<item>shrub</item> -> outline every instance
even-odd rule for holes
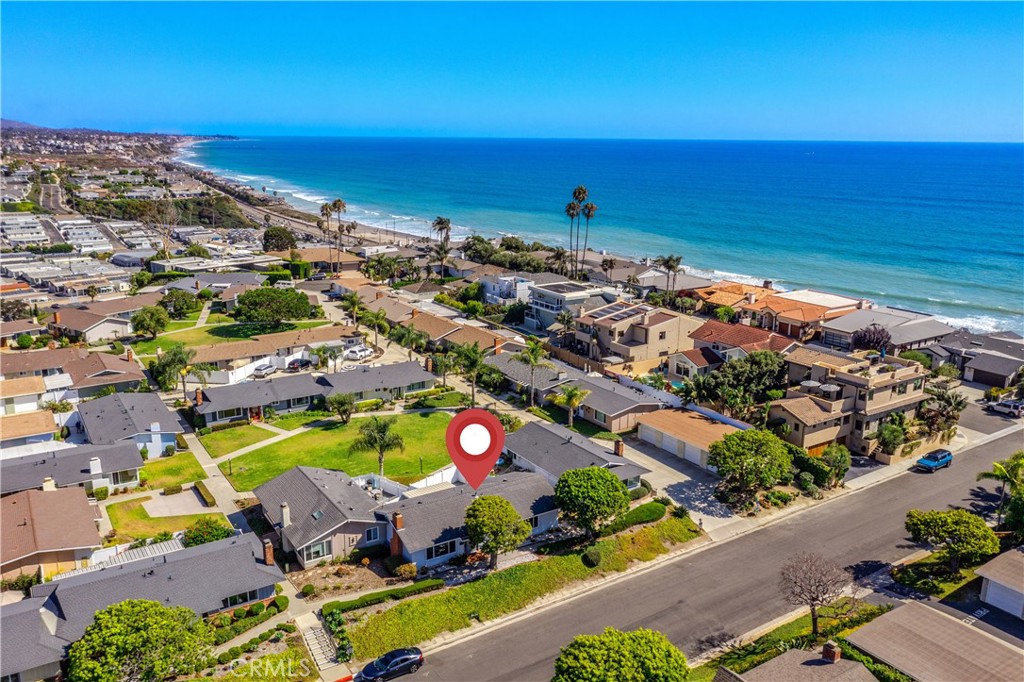
[[[280,595],[283,591],[283,586],[279,583],[275,583],[274,587],[275,595]]]
[[[629,491],[629,496],[631,501],[635,501],[647,496],[649,493],[649,491],[641,486],[633,489]]]
[[[595,547],[590,547],[582,554],[582,560],[585,565],[590,568],[594,568],[598,567],[601,561],[601,552]]]
[[[807,491],[809,487],[815,485],[814,481],[814,477],[812,473],[804,471],[799,474],[798,480],[799,482],[799,486],[802,490]]]
[[[109,495],[109,489],[106,487],[93,488],[93,497],[98,501],[102,501],[107,499]]]
[[[185,450],[189,448],[185,440],[184,435],[179,433],[180,434],[176,434],[176,444],[178,449]]]
[[[165,487],[163,493],[165,495],[173,495],[178,494],[182,492],[182,485],[178,484]]]
[[[666,515],[666,506],[658,502],[650,502],[639,506],[621,515],[601,529],[599,535],[606,536],[615,534],[635,525],[650,523],[659,520]]]
[[[293,633],[297,630],[296,626],[290,623],[282,623],[275,626],[276,630],[287,633]]]
[[[125,348],[122,342],[115,340],[111,345],[112,349],[115,354],[120,355],[125,352]]]
[[[444,586],[444,581],[440,579],[428,579],[406,586],[367,594],[355,599],[346,601],[334,601],[324,604],[320,611],[325,617],[334,612],[346,612],[385,602],[390,599],[397,600],[409,596],[439,589]]]
[[[205,506],[210,507],[216,507],[216,500],[208,488],[204,481],[196,481],[193,485],[196,490],[199,494]]]
[[[256,603],[250,607],[248,612],[250,616],[256,616],[262,613],[266,610],[266,606],[262,603]]]
[[[236,615],[240,610],[243,616],[237,619],[234,623],[226,627],[219,627],[214,630],[214,644],[219,645],[223,644],[271,618],[274,614],[268,609],[258,615],[245,617],[247,610],[244,608],[234,610]]]
[[[198,433],[199,436],[205,436],[211,434],[214,430],[210,427],[204,427],[199,429],[197,433]]]
[[[316,589],[314,585],[310,584],[305,584],[301,589],[302,596],[307,598],[311,596],[315,593]]]
[[[247,609],[243,608],[238,608],[233,611],[233,618],[237,621],[244,619],[248,613]]]
[[[234,646],[229,649],[228,653],[230,654],[232,660],[241,657],[242,653],[243,653],[241,648],[237,646]]]
[[[417,567],[414,562],[410,562],[398,566],[394,572],[395,576],[402,579],[406,579],[410,580],[415,578],[417,574]]]
[[[806,494],[810,497],[814,499],[821,499],[822,495],[818,486],[812,483],[804,489]]]
[[[226,664],[232,660],[233,660],[230,651],[226,651],[222,653],[217,657],[217,662],[222,665]]]
[[[655,498],[654,497],[654,501],[668,507],[672,505],[672,500],[666,496],[662,495]]]
[[[168,457],[174,455],[176,449],[174,445],[168,444],[163,451],[163,455]]]
[[[268,640],[272,637],[274,633],[268,630],[261,633],[258,637],[261,642],[264,642]]]
[[[908,350],[910,351],[905,351],[899,354],[899,358],[918,362],[927,369],[931,369],[932,363],[932,358],[924,353],[916,350]]]
[[[289,598],[285,595],[280,594],[275,597],[273,601],[273,605],[279,612],[283,612],[288,608],[289,604]]]
[[[803,473],[810,473],[814,484],[820,487],[827,486],[832,476],[832,470],[825,462],[818,458],[810,456],[806,451],[800,448],[791,448],[793,459],[793,464],[801,471],[800,480],[803,480]]]
[[[16,343],[20,349],[27,349],[31,347],[34,343],[33,339],[30,335],[26,334],[20,334],[16,339]]]
[[[232,624],[232,616],[228,614],[222,614],[215,619],[214,623],[215,627],[226,627]]]
[[[991,387],[985,391],[984,396],[985,400],[990,402],[999,400],[1004,394],[1008,393],[1013,389],[998,387]]]
[[[149,451],[148,447],[144,446],[140,449],[140,456],[141,456],[143,460],[148,460],[149,452]]]
[[[690,517],[690,513],[688,509],[682,506],[678,506],[673,509],[672,514],[675,518],[687,519]]]

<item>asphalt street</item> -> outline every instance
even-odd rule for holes
[[[791,611],[795,608],[782,600],[777,589],[777,572],[790,555],[803,551],[817,552],[852,568],[858,577],[870,574],[918,549],[907,537],[902,524],[909,508],[938,509],[962,507],[989,513],[998,497],[995,484],[975,482],[976,474],[1022,446],[1022,433],[1018,431],[994,441],[959,453],[953,466],[934,474],[909,473],[783,519],[777,523],[670,562],[654,570],[640,574],[428,655],[427,664],[416,679],[453,682],[494,681],[540,682],[550,680],[557,651],[579,633],[597,633],[610,626],[625,630],[646,627],[661,631],[690,657],[723,641],[747,633]]]

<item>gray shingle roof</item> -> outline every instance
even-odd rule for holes
[[[109,445],[87,445],[44,453],[0,460],[0,493],[4,494],[42,487],[44,477],[52,477],[59,487],[74,485],[90,480],[89,462],[92,457],[99,457],[103,473],[141,468],[144,462],[135,443],[126,442]]]
[[[182,433],[183,429],[176,418],[167,408],[159,397],[152,393],[116,393],[82,403],[78,409],[80,417],[90,441],[95,444],[109,444],[149,431],[152,423],[159,423],[159,432]]]
[[[622,482],[651,472],[647,469],[616,455],[597,445],[584,436],[560,425],[540,422],[531,422],[505,437],[505,450],[532,463],[557,478],[566,471],[594,466],[609,468]]]
[[[281,522],[281,503],[288,503],[291,522],[282,532],[293,547],[300,548],[334,530],[345,523],[353,520],[374,521],[373,509],[378,504],[343,471],[298,466],[293,468],[256,488],[254,492],[262,504],[266,515],[274,525],[279,527]]]
[[[883,306],[878,308],[857,310],[822,324],[823,329],[845,333],[852,333],[876,323],[890,332],[892,345],[907,344],[944,336],[953,332],[953,328],[926,314],[908,310]]]
[[[979,353],[977,356],[965,363],[965,367],[969,367],[977,371],[982,371],[1006,377],[1014,375],[1024,364],[1024,360],[1004,356],[991,353]]]
[[[260,285],[266,280],[267,276],[254,273],[202,273],[193,277],[186,277],[167,284],[166,289],[181,289],[194,293],[204,288],[225,287],[244,284]]]
[[[437,377],[426,371],[416,360],[374,367],[364,366],[354,371],[342,372],[326,375],[323,379],[330,385],[325,395],[332,395],[338,393],[352,393],[399,388],[403,388],[415,383],[436,381]]]
[[[3,636],[0,640],[0,675],[6,676],[29,670],[33,668],[59,662],[62,658],[64,647],[66,643],[52,636],[47,630],[39,612],[44,606],[47,600],[41,597],[27,599],[0,607],[0,620],[3,624]]]
[[[218,387],[202,389],[203,401],[196,409],[201,414],[208,414],[215,411],[261,406],[275,403],[279,401],[307,396],[322,396],[327,388],[323,381],[307,373],[268,378],[270,379],[246,382]]]
[[[552,360],[551,367],[536,367],[534,380],[536,384],[535,389],[542,393],[570,381],[585,378],[585,373],[564,363]],[[516,353],[503,353],[496,355],[490,355],[485,358],[485,364],[497,369],[508,379],[522,386],[530,386],[530,367],[516,359]]]
[[[572,383],[574,385],[591,392],[584,400],[583,405],[606,414],[613,416],[639,408],[652,406],[660,408],[662,403],[656,399],[645,395],[636,390],[603,378],[587,377]]]
[[[398,532],[403,544],[408,551],[415,552],[442,542],[467,537],[464,522],[466,509],[477,495],[498,495],[507,499],[524,519],[556,509],[553,488],[542,475],[528,472],[518,472],[488,478],[474,494],[473,488],[465,484],[458,484],[453,487],[386,505],[378,510],[378,518],[383,521],[391,519],[393,512],[402,512],[405,527]]]

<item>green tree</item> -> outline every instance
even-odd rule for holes
[[[32,314],[27,302],[23,300],[4,298],[0,300],[0,316],[6,321],[11,321],[30,318]]]
[[[526,341],[526,345],[524,349],[514,355],[515,359],[529,367],[530,373],[530,407],[535,406],[535,372],[538,367],[546,367],[550,368],[554,366],[544,358],[548,357],[548,352],[544,349],[543,344],[537,337],[529,337]]]
[[[359,321],[365,326],[372,328],[374,332],[374,346],[379,348],[379,335],[382,328],[386,335],[388,331],[387,314],[383,307],[375,311],[365,310],[360,314]]]
[[[583,468],[566,470],[559,478],[555,487],[555,498],[561,512],[592,537],[599,525],[628,510],[629,504],[629,496],[625,485],[610,470],[600,467],[592,466]]]
[[[452,227],[450,218],[438,216],[432,223],[432,229],[438,236],[439,241],[445,245],[449,244]]]
[[[957,572],[962,561],[976,562],[985,556],[997,553],[1000,549],[998,538],[981,517],[962,509],[954,509],[946,511],[924,511],[913,509],[907,512],[905,527],[915,542],[926,542],[945,551],[950,562],[950,571]]]
[[[556,315],[555,321],[562,327],[560,333],[562,346],[566,347],[566,340],[576,327],[576,319],[571,310],[564,309]]]
[[[145,270],[141,270],[133,275],[131,281],[131,285],[134,293],[151,283],[153,279],[153,275],[149,272]]]
[[[362,297],[356,291],[351,291],[344,294],[340,300],[340,307],[349,314],[352,320],[353,324],[356,324],[359,314],[365,307]]]
[[[442,383],[443,387],[447,388],[447,375],[457,367],[457,359],[454,353],[450,351],[446,351],[432,355],[432,369],[435,374],[439,374],[442,378]]]
[[[647,629],[639,629],[629,632],[624,632],[608,627],[602,635],[578,635],[567,646],[563,647],[554,665],[555,675],[551,682],[685,682],[689,675],[689,668],[684,654],[678,649],[661,633]]]
[[[835,487],[838,483],[842,481],[852,465],[852,460],[850,451],[846,446],[839,443],[832,443],[824,449],[821,455],[821,460],[831,469],[829,484],[830,488]]]
[[[230,537],[234,535],[234,531],[230,526],[226,526],[209,517],[202,517],[185,529],[182,542],[185,547],[190,547],[217,541]]]
[[[714,309],[713,313],[716,319],[725,323],[729,323],[735,315],[735,311],[731,306],[721,305],[723,306],[718,306]]]
[[[289,251],[291,249],[296,247],[297,243],[293,234],[285,228],[281,227],[267,227],[263,236],[263,241],[264,251],[269,252]]]
[[[144,333],[149,334],[155,339],[158,335],[166,329],[170,322],[170,317],[167,311],[163,307],[157,306],[146,306],[141,309],[131,317],[131,321],[132,327],[135,333]]]
[[[151,373],[154,379],[163,391],[171,391],[180,379],[183,392],[185,394],[187,377],[191,375],[199,379],[200,383],[204,385],[210,373],[216,369],[210,364],[193,362],[196,353],[195,349],[190,349],[179,343],[173,345],[161,355],[151,368]],[[187,401],[187,395],[183,396]]]
[[[546,263],[550,270],[556,274],[563,276],[569,276],[573,261],[573,257],[571,253],[562,247],[556,247],[547,258]]]
[[[166,607],[155,601],[141,600],[127,600],[109,606],[97,612],[81,638],[70,646],[68,657],[69,681],[74,682],[153,682],[196,673],[203,669],[210,654],[213,638],[211,628],[190,609],[180,606]]]
[[[1010,497],[1009,502],[1006,507],[1005,524],[1006,529],[1013,532],[1018,541],[1024,540],[1024,487],[1018,487]]]
[[[467,533],[471,543],[490,555],[490,568],[497,568],[499,553],[513,551],[531,535],[531,525],[523,520],[512,504],[506,499],[498,495],[484,495],[475,499],[466,510],[465,519]]]
[[[886,423],[878,430],[878,440],[883,452],[890,455],[894,454],[899,447],[905,442],[906,438],[905,430],[899,425],[892,423]]]
[[[591,391],[570,384],[560,388],[558,393],[554,394],[551,399],[553,403],[565,409],[568,417],[568,427],[572,430],[574,422],[574,415],[576,411],[583,403],[590,394]]]
[[[347,424],[350,420],[354,407],[354,399],[351,393],[337,393],[327,397],[326,402],[327,409],[337,415],[343,424]]]
[[[95,300],[99,294],[99,288],[95,285],[89,285],[86,291],[86,295],[90,297],[91,302],[95,302]]]
[[[402,436],[394,432],[392,428],[396,422],[396,418],[386,418],[374,416],[363,421],[359,428],[360,436],[355,439],[349,448],[354,452],[374,452],[378,454],[379,474],[383,479],[385,456],[387,452],[396,450],[404,452],[405,444]]]
[[[935,369],[933,373],[937,378],[954,379],[960,378],[960,371],[955,364],[949,363],[944,363]]]
[[[768,431],[750,429],[730,434],[710,445],[708,464],[715,467],[723,480],[721,485],[726,489],[736,492],[742,500],[748,499],[756,490],[770,487],[789,471],[792,461],[792,457],[782,440]]]
[[[206,247],[197,243],[195,244],[190,244],[185,250],[183,255],[187,256],[207,259],[211,258],[211,253]]]
[[[17,336],[16,341],[17,346],[21,349],[27,349],[31,347],[34,343],[34,339],[28,334],[23,333]]]
[[[1008,459],[995,462],[991,471],[978,473],[976,481],[991,480],[1000,482],[1000,501],[998,509],[998,524],[1002,525],[1003,512],[1008,494],[1011,498],[1019,490],[1024,489],[1024,450],[1017,450]]]
[[[484,362],[486,355],[486,351],[480,347],[478,341],[472,344],[459,346],[456,352],[459,367],[462,374],[471,383],[471,405],[476,406],[476,391],[477,383],[486,366]]]
[[[238,297],[234,316],[240,322],[272,324],[276,326],[287,320],[309,319],[311,315],[311,308],[308,297],[303,291],[292,289],[281,289],[269,287],[263,287],[245,292]]]
[[[173,319],[184,319],[187,315],[200,309],[202,305],[197,296],[188,291],[181,289],[170,289],[163,297],[158,304],[164,308]]]

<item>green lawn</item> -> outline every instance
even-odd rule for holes
[[[183,530],[203,517],[207,517],[225,525],[230,525],[221,513],[185,515],[162,517],[151,517],[142,505],[145,501],[153,499],[149,496],[108,505],[107,512],[116,534],[113,540],[107,542],[108,546],[154,536],[162,532],[175,532]],[[190,492],[178,494],[195,494]]]
[[[902,567],[894,572],[893,577],[897,582],[917,590],[941,598],[945,598],[977,578],[974,571],[975,566],[961,564],[959,572],[954,574],[949,571],[949,561],[945,551],[938,551],[922,559]]]
[[[546,421],[568,426],[568,414],[566,410],[555,405],[548,404],[544,406],[535,406],[526,410],[532,414]],[[622,438],[618,435],[604,430],[598,426],[576,416],[573,423],[573,430],[587,437],[608,440],[618,440]]]
[[[235,322],[234,318],[222,313],[211,313],[207,318],[207,324],[232,324]]]
[[[272,426],[287,430],[294,430],[306,424],[319,420],[330,419],[333,415],[327,414],[317,411],[312,413],[306,411],[302,412],[293,412],[280,415],[269,421]]]
[[[152,457],[144,464],[144,472],[149,478],[149,484],[154,489],[161,489],[168,486],[187,483],[207,478],[207,475],[191,452],[181,452],[169,457]]]
[[[369,452],[352,453],[349,449],[353,440],[357,438],[360,419],[353,419],[347,426],[337,422],[308,430],[289,438],[244,454],[232,460],[230,470],[226,461],[220,467],[237,491],[250,490],[297,465],[339,469],[352,476],[377,472],[377,453]],[[450,462],[444,441],[445,431],[451,415],[436,412],[397,416],[395,431],[404,438],[405,452],[393,451],[385,456],[385,476],[402,483],[415,481]]]
[[[258,335],[322,326],[331,323],[325,320],[307,320],[309,321],[288,322],[278,326],[259,324],[238,324],[222,325],[210,324],[172,334],[164,334],[155,339],[148,339],[135,343],[133,347],[137,355],[154,355],[158,346],[166,351],[176,344],[182,343],[188,346],[198,346],[242,340]]]
[[[274,433],[266,429],[251,425],[246,425],[238,427],[216,431],[200,437],[200,441],[212,457],[216,458],[245,447],[273,437]]]

